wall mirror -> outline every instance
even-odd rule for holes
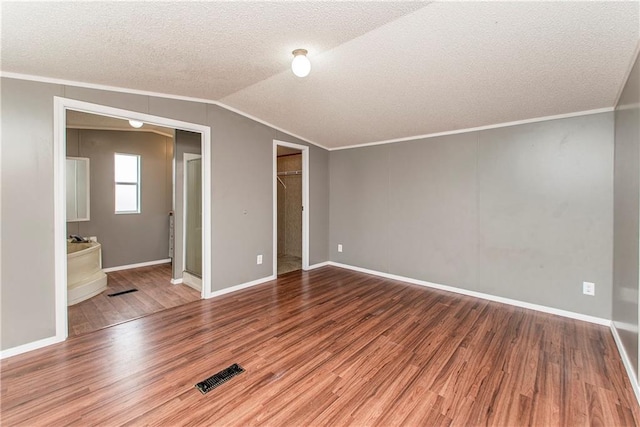
[[[90,217],[90,191],[89,158],[67,157],[66,162],[66,210],[67,222],[89,221]]]

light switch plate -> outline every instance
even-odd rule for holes
[[[257,255],[257,263],[258,265],[262,264],[263,260],[263,256],[261,255]]]

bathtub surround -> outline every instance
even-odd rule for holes
[[[67,305],[70,306],[82,302],[99,294],[107,288],[107,277],[105,273],[102,269],[102,247],[100,243],[96,242],[75,242],[71,241],[67,243]]]
[[[168,216],[172,203],[172,180],[173,138],[148,132],[105,130],[67,129],[67,156],[88,157],[91,163],[90,175],[91,179],[91,217],[89,221],[67,223],[67,235],[97,236],[103,247],[103,268],[110,268],[161,260],[166,260],[169,255],[169,221]],[[115,214],[114,201],[114,153],[136,154],[141,156],[141,181],[140,190],[141,212],[137,214]]]

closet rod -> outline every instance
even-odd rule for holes
[[[277,175],[280,176],[298,175],[300,175],[302,174],[302,170],[295,170],[297,171],[292,171],[278,172]]]

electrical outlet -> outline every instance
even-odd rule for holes
[[[342,244],[338,244],[338,252],[343,252],[343,248]]]
[[[262,264],[263,260],[263,255],[257,255],[257,263],[258,265]]]
[[[595,284],[591,282],[583,282],[583,294],[593,296],[595,295]]]

